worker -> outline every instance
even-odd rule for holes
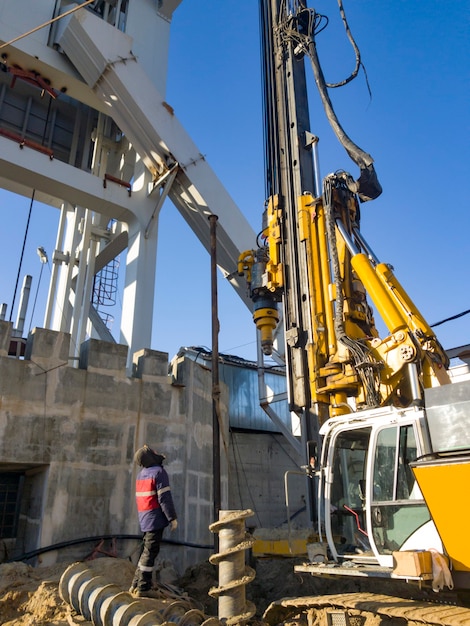
[[[136,478],[136,501],[140,528],[143,533],[141,552],[130,591],[138,597],[152,597],[156,592],[152,588],[152,577],[156,558],[159,553],[164,529],[169,525],[172,532],[177,529],[177,517],[170,488],[168,475],[163,466],[165,456],[156,452],[146,444],[135,452],[134,461],[141,469]]]

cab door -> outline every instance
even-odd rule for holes
[[[323,475],[320,482],[320,501],[327,541],[333,558],[350,558],[361,555],[373,556],[366,527],[366,480],[370,439],[372,430],[370,426],[353,428],[349,424],[332,430],[324,440]]]
[[[418,425],[416,421],[408,423],[396,423],[375,427],[370,442],[370,468],[368,474],[367,503],[367,522],[368,534],[372,549],[377,554],[380,565],[392,567],[393,563],[392,553],[405,547],[417,549],[426,549],[425,530],[429,529],[430,515],[410,466],[422,453],[420,449]],[[420,534],[425,535],[420,540]]]
[[[434,544],[435,532],[428,510],[409,464],[424,453],[421,441],[419,416],[415,410],[399,412],[379,412],[367,419],[334,424],[325,435],[319,495],[325,533],[332,556],[336,559],[356,559],[391,567],[393,563],[392,551],[403,549],[425,549]]]

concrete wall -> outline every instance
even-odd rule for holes
[[[69,363],[70,335],[42,329],[34,329],[27,341],[24,359],[8,357],[12,324],[0,321],[0,474],[13,473],[22,476],[21,508],[16,539],[2,541],[11,559],[40,548],[58,544],[67,545],[37,557],[43,564],[84,558],[94,550],[107,551],[117,549],[119,556],[138,556],[139,541],[121,538],[101,545],[98,538],[103,535],[139,535],[134,496],[135,468],[132,461],[135,449],[146,442],[165,455],[179,520],[178,532],[164,535],[172,542],[162,545],[161,558],[171,560],[181,574],[187,566],[208,559],[215,539],[207,527],[213,522],[212,381],[210,368],[182,355],[173,365],[173,376],[168,376],[168,354],[147,349],[134,354],[133,376],[126,376],[127,347],[91,339],[81,346],[79,362],[74,367]],[[221,383],[221,489],[223,509],[253,509],[255,515],[246,521],[249,526],[268,528],[281,526],[287,519],[284,490],[285,470],[295,471],[302,462],[280,434],[230,431],[228,409],[229,390]],[[290,510],[297,525],[308,525],[304,507],[306,495],[306,478],[292,474],[289,480]],[[86,543],[75,543],[83,538],[92,538]]]
[[[214,538],[207,527],[212,521],[212,408],[210,372],[188,360],[182,366],[184,385],[173,386],[167,374],[168,354],[146,349],[134,355],[134,373],[131,378],[125,375],[127,347],[92,339],[82,344],[78,368],[68,365],[70,335],[36,328],[28,338],[24,360],[7,356],[11,327],[9,322],[0,322],[0,472],[16,472],[25,474],[17,542],[7,542],[10,558],[44,546],[100,535],[139,533],[134,497],[135,470],[132,461],[135,448],[147,443],[164,453],[180,522],[177,532],[166,537],[178,541],[211,546]],[[208,550],[182,548],[172,545],[165,548],[161,555],[173,559],[179,569],[207,557]],[[73,553],[78,558],[97,544],[96,540],[87,547],[82,545],[41,556],[42,563],[68,559]]]
[[[305,459],[298,455],[283,435],[279,433],[273,424],[271,432],[266,430],[267,417],[262,423],[259,417],[259,409],[255,393],[249,393],[249,400],[240,412],[240,403],[232,398],[240,395],[240,389],[229,386],[227,390],[228,396],[224,406],[224,412],[228,406],[228,422],[222,435],[221,449],[227,451],[228,466],[223,465],[223,475],[227,477],[227,484],[223,478],[222,487],[223,495],[229,509],[253,509],[254,515],[247,519],[247,525],[265,529],[271,529],[286,526],[287,518],[291,518],[293,527],[307,528],[311,526],[307,510],[308,490],[313,488],[313,481],[307,478],[304,472],[300,472],[300,466],[305,464]],[[180,356],[172,361],[171,367],[174,380],[185,385],[187,361],[194,358],[193,350],[188,348],[189,358],[183,356],[185,351],[180,351]],[[227,376],[227,363],[221,366],[220,378],[231,381],[232,385],[243,384],[247,387],[256,385],[246,384],[246,377],[241,374]],[[210,366],[207,359],[199,360],[200,367],[210,373]],[[286,506],[285,473],[289,472],[287,480],[289,507]],[[189,386],[197,395],[199,387],[189,382]],[[254,430],[251,426],[262,424],[263,430]],[[234,415],[229,411],[231,406]],[[246,428],[239,428],[244,424]]]
[[[247,525],[265,529],[285,528],[289,516],[293,528],[310,528],[306,505],[308,496],[307,489],[312,487],[312,483],[299,468],[306,461],[298,456],[280,433],[249,432],[235,431],[230,433],[229,458],[229,497],[231,509],[244,509],[251,508],[255,515],[247,520]],[[288,508],[286,504],[285,475],[289,471],[287,479],[288,497]]]

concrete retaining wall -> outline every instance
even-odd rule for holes
[[[134,497],[135,468],[132,462],[134,450],[145,442],[164,453],[180,522],[178,530],[170,539],[206,545],[214,541],[207,527],[212,521],[212,409],[210,373],[188,360],[184,365],[184,386],[173,386],[167,374],[168,354],[145,349],[134,355],[134,372],[132,377],[126,376],[127,347],[90,339],[82,345],[78,367],[68,364],[70,335],[36,328],[28,338],[24,360],[7,357],[11,324],[0,321],[0,472],[12,472],[24,475],[17,540],[8,542],[10,558],[38,548],[79,538],[113,534],[139,534]],[[185,567],[188,559],[193,561],[203,559],[207,551],[182,549],[172,546],[167,548],[180,567]],[[70,551],[83,555],[84,545],[70,550],[45,554],[40,558],[44,563],[70,558]]]
[[[177,378],[168,376],[168,353],[145,349],[133,355],[133,376],[126,375],[127,350],[125,346],[90,339],[81,346],[79,363],[69,362],[70,338],[68,334],[34,328],[27,341],[24,359],[8,357],[12,323],[0,321],[0,475],[13,474],[21,478],[21,496],[16,538],[2,540],[10,559],[42,547],[73,542],[70,546],[42,554],[38,559],[44,564],[73,559],[82,559],[94,550],[110,551],[115,545],[101,545],[96,536],[139,534],[134,496],[135,467],[132,462],[135,449],[146,442],[165,455],[179,520],[178,530],[173,534],[166,532],[165,537],[183,545],[163,544],[161,557],[172,561],[181,573],[187,566],[207,559],[211,551],[196,546],[213,546],[214,537],[207,528],[213,522],[212,385],[210,369],[183,356],[177,360]],[[247,524],[259,527],[279,526],[286,518],[284,499],[284,471],[297,469],[302,461],[296,458],[281,435],[269,433],[228,432],[228,389],[221,384],[222,441],[221,478],[222,508],[253,508],[256,514]],[[291,513],[302,510],[305,493],[305,479],[295,480]],[[119,556],[132,555],[136,561],[139,543],[135,540],[119,540]],[[86,544],[74,544],[80,538],[95,538]]]

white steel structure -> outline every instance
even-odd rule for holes
[[[246,303],[252,308],[236,272],[239,253],[253,247],[256,235],[164,99],[171,17],[182,0],[96,0],[78,4],[67,0],[21,0],[4,0],[0,5],[1,70],[0,75],[0,187],[28,196],[34,191],[35,199],[61,209],[44,327],[71,333],[75,354],[87,335],[114,341],[93,304],[91,297],[95,276],[119,254],[127,249],[120,342],[129,346],[129,366],[135,351],[150,346],[154,292],[159,210],[167,196],[174,203],[207,250],[211,250],[209,214],[217,214],[217,259],[220,269]]]

